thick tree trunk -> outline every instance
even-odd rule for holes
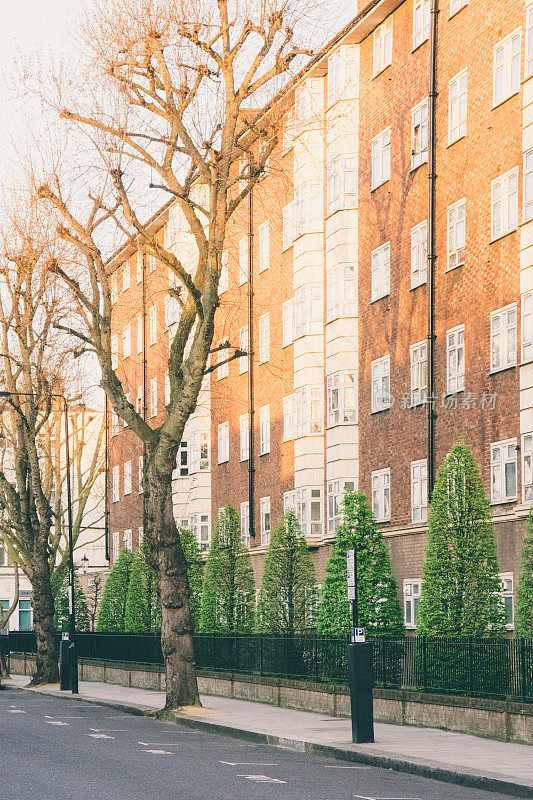
[[[54,602],[48,565],[34,565],[31,576],[32,590],[33,625],[36,637],[36,670],[32,678],[30,685],[34,686],[59,682],[58,656],[54,623]]]
[[[172,477],[161,480],[149,474],[146,487],[148,494],[146,499],[147,529],[148,541],[152,545],[155,565],[158,576],[162,610],[162,623],[161,640],[166,672],[166,711],[185,706],[200,706],[196,672],[193,639],[193,622],[189,607],[189,590],[186,559],[181,545],[172,507]]]
[[[8,679],[10,675],[7,662],[5,657],[3,653],[0,648],[0,677]]]

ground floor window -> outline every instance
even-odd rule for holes
[[[514,588],[513,573],[504,573],[500,575],[501,585],[501,593],[504,607],[506,627],[509,629],[514,629]]]
[[[404,580],[403,584],[404,604],[404,619],[405,627],[412,629],[417,628],[419,617],[419,609],[421,589],[422,582],[420,578]]]

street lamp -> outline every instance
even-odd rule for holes
[[[82,571],[84,575],[86,575],[88,571],[89,560],[86,554],[85,553],[81,560],[82,564]]]
[[[78,694],[78,667],[76,645],[75,639],[76,635],[74,579],[73,534],[73,522],[72,507],[69,435],[68,408],[67,400],[63,395],[49,394],[48,397],[61,400],[64,408],[65,432],[66,441],[65,445],[66,453],[67,487],[68,544],[69,548],[69,640],[70,662],[70,687],[73,694]],[[20,396],[35,398],[35,394],[17,391],[0,391],[0,398],[6,398],[17,412],[23,416],[18,407],[12,403],[11,398]]]

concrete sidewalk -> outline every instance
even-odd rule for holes
[[[470,735],[432,729],[382,724],[375,724],[375,744],[355,745],[351,743],[351,725],[349,720],[322,714],[297,711],[252,702],[209,696],[202,696],[203,708],[176,715],[175,723],[281,747],[380,766],[446,781],[521,797],[533,798],[533,747],[526,745],[499,742]],[[80,682],[78,699],[121,708],[132,713],[143,714],[164,707],[164,693],[95,682]],[[30,678],[18,676],[3,685],[24,690]],[[72,695],[52,687],[31,690],[71,699]]]

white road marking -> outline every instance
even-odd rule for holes
[[[282,784],[286,784],[286,781],[269,777],[264,775],[238,775],[238,777],[243,777],[246,779],[251,780],[256,782],[275,783]]]
[[[115,736],[108,736],[107,734],[103,733],[90,733],[86,735],[92,738],[98,739],[102,739],[115,740]]]
[[[125,729],[98,729],[90,728],[90,731],[97,733],[108,733],[121,732],[125,732]]]
[[[68,726],[69,724],[70,723],[54,720],[46,720],[46,724],[48,724],[58,726]]]
[[[142,752],[145,752],[153,754],[173,754],[172,752],[158,749],[150,749],[146,750],[142,750]]]
[[[19,714],[23,714],[27,713],[26,711],[18,709],[9,709],[8,713]]]
[[[150,742],[139,741],[137,742],[139,745],[146,746],[157,746],[161,747],[172,746],[181,746],[185,743],[179,742],[172,743]]]
[[[330,769],[341,769],[345,770],[356,769],[368,769],[371,767],[364,765],[345,766],[343,765],[325,765],[325,768]]]
[[[392,797],[382,798],[370,797],[354,795],[353,797],[358,799],[359,800],[422,800],[419,798],[390,798]]]
[[[219,763],[226,765],[235,766],[239,765],[260,766],[276,766],[279,764],[272,762],[263,763],[261,762],[234,762],[220,761]]]

